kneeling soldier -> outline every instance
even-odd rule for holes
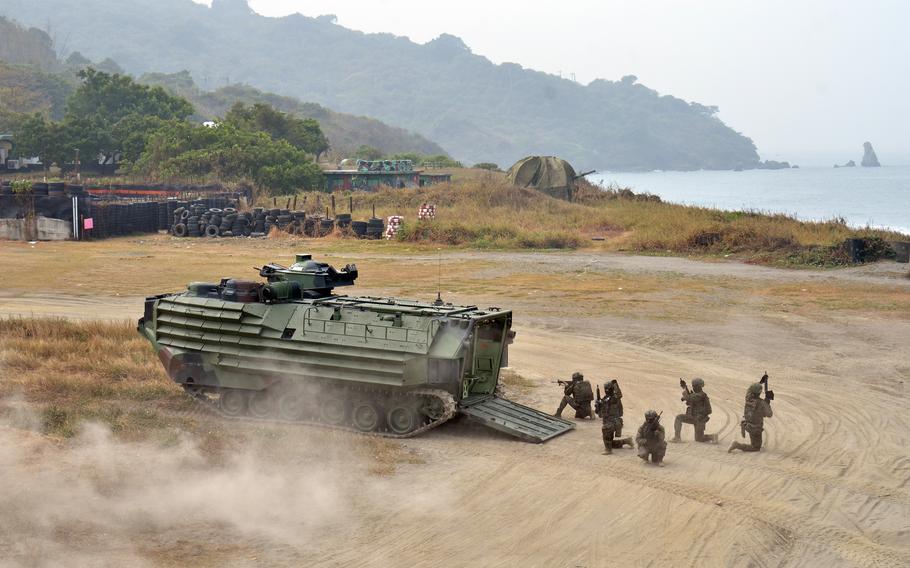
[[[594,394],[590,382],[584,380],[584,376],[579,372],[573,373],[571,382],[560,381],[560,384],[564,384],[564,396],[554,416],[561,417],[561,413],[567,405],[571,406],[575,411],[575,418],[593,418],[592,411],[592,402],[594,398]]]
[[[753,383],[747,391],[741,427],[744,436],[747,431],[750,438],[750,445],[734,441],[727,452],[732,452],[737,449],[747,452],[755,452],[760,451],[763,441],[762,435],[764,418],[773,416],[770,403],[773,398],[773,393],[766,393],[765,399],[761,399],[762,383]],[[768,380],[764,376],[763,381]]]
[[[663,460],[666,450],[665,432],[663,426],[659,423],[660,416],[655,410],[648,410],[645,414],[645,421],[640,427],[637,432],[636,441],[638,445],[638,456],[643,460],[647,462],[650,456],[651,462],[659,466],[663,466]]]
[[[602,418],[602,438],[605,449],[604,454],[611,454],[613,448],[620,448],[627,444],[631,447],[635,448],[631,437],[621,438],[623,423],[623,416],[622,393],[616,379],[604,384],[604,396],[600,398],[599,387],[595,404],[595,413]]]
[[[687,406],[686,413],[677,415],[674,424],[675,435],[671,442],[681,442],[680,436],[683,423],[694,424],[695,438],[696,442],[717,442],[717,434],[705,435],[705,427],[710,418],[712,411],[709,396],[703,391],[704,381],[700,378],[695,378],[692,382],[692,392],[690,392],[684,380],[680,378],[680,385],[684,389],[681,400],[685,402]]]

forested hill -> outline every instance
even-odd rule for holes
[[[187,69],[204,89],[229,82],[244,82],[257,88],[316,102],[344,112],[370,116],[410,129],[440,143],[455,157],[468,162],[493,161],[505,164],[530,153],[556,154],[572,160],[578,168],[648,169],[723,169],[754,166],[759,159],[752,141],[721,123],[714,108],[658,94],[629,76],[617,81],[597,80],[586,86],[509,63],[497,65],[473,53],[460,39],[446,34],[423,46],[389,34],[366,34],[337,26],[332,16],[268,18],[253,13],[244,0],[214,0],[211,8],[186,0],[2,0],[0,12],[41,28],[50,23],[57,42],[97,60],[112,57],[134,75],[155,71],[172,73]]]
[[[320,105],[266,92],[244,85],[234,84],[206,92],[197,87],[186,71],[173,74],[149,73],[140,78],[141,82],[162,87],[189,100],[193,105],[198,119],[214,119],[225,116],[235,103],[253,104],[263,103],[298,117],[316,119],[331,144],[330,155],[337,157],[351,156],[361,145],[376,148],[384,154],[413,153],[424,155],[442,155],[447,153],[439,145],[413,132],[389,125],[372,118],[336,112]],[[77,72],[89,66],[110,73],[123,73],[121,66],[111,58],[93,62],[77,51],[69,53],[65,62],[58,59],[53,39],[44,31],[34,28],[27,29],[0,15],[0,131],[11,130],[16,114],[41,113],[52,119],[59,119],[63,116],[66,97],[73,92],[78,81]],[[0,3],[0,12],[5,4]]]
[[[185,71],[173,74],[150,73],[140,76],[139,81],[146,84],[160,86],[189,100],[202,118],[222,117],[238,102],[249,105],[257,103],[267,104],[278,110],[303,118],[311,118],[317,120],[331,142],[331,153],[339,158],[350,155],[363,145],[376,148],[386,155],[409,153],[433,156],[446,154],[445,150],[435,143],[413,132],[386,124],[373,118],[336,112],[316,103],[303,102],[295,98],[268,93],[247,85],[235,84],[224,86],[210,92],[202,91],[195,83],[191,75]]]

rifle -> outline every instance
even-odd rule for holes
[[[646,439],[652,439],[657,426],[659,423],[662,413],[662,411],[660,411],[657,416],[655,420],[651,423],[650,423],[648,428],[645,433]]]
[[[679,381],[680,386],[683,390],[683,394],[680,400],[682,401],[686,401],[686,397],[691,394],[691,392],[686,382],[683,378],[680,378]],[[687,415],[691,415],[692,411],[692,407],[689,404],[689,402],[686,402],[687,407],[686,412]]]
[[[601,416],[604,410],[604,401],[601,396],[600,385],[597,385],[596,390],[596,395],[594,407],[596,416]]]
[[[774,400],[774,392],[769,389],[769,377],[766,371],[759,382],[763,384],[764,390],[765,400],[770,402],[770,401]]]
[[[551,383],[560,385],[565,386],[571,383],[571,381],[567,380],[562,380],[558,379],[554,381],[551,381]]]

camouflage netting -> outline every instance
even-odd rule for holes
[[[507,178],[510,183],[522,187],[536,189],[556,198],[572,201],[574,192],[576,174],[574,169],[567,161],[551,156],[528,156],[513,164],[507,173]]]

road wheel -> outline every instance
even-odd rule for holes
[[[278,414],[281,419],[286,420],[295,421],[303,419],[306,411],[306,399],[304,395],[300,393],[286,393],[278,400]]]
[[[241,390],[233,389],[221,391],[218,403],[220,410],[227,416],[235,417],[245,415],[248,409],[248,398],[247,393]]]
[[[324,399],[320,409],[320,415],[324,423],[337,426],[345,423],[347,416],[347,403],[341,394],[330,394]]]
[[[395,434],[401,435],[409,433],[418,428],[420,424],[421,418],[414,405],[404,401],[396,401],[391,404],[386,414],[387,423],[389,430]]]
[[[267,389],[263,389],[254,393],[250,398],[249,403],[249,411],[250,415],[256,418],[267,418],[271,417],[275,408],[275,401],[271,394]]]
[[[381,414],[375,403],[368,401],[362,401],[354,404],[352,412],[352,421],[355,428],[363,432],[370,432],[378,430],[381,422]]]

